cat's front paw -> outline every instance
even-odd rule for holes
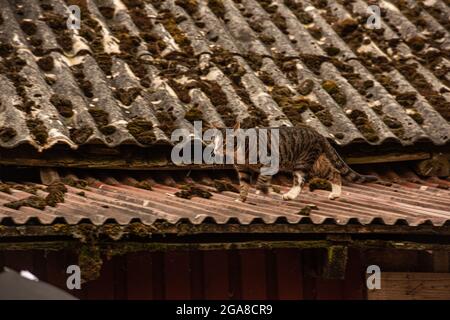
[[[333,200],[334,200],[340,197],[340,194],[337,194],[331,193],[328,195],[328,199]]]
[[[243,203],[247,200],[246,199],[238,198],[234,200],[236,202]]]
[[[293,200],[297,197],[289,193],[286,193],[282,195],[282,199],[287,201],[292,200]]]

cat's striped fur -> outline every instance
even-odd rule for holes
[[[287,193],[283,194],[283,200],[291,200],[297,198],[300,193],[304,183],[314,176],[328,180],[332,186],[332,190],[329,196],[330,199],[335,199],[341,195],[341,177],[349,181],[362,183],[365,182],[376,181],[377,177],[373,176],[361,175],[350,168],[341,158],[325,137],[312,128],[304,125],[293,127],[265,128],[267,129],[278,129],[279,135],[279,167],[280,171],[289,171],[293,173],[293,186]],[[262,164],[247,164],[234,165],[239,175],[240,189],[240,201],[245,201],[247,197],[251,179],[252,172],[259,172],[263,166]],[[256,184],[256,188],[266,194],[271,191],[270,182],[272,177],[259,174]],[[250,146],[246,145],[245,152],[247,155],[255,145]],[[270,130],[268,130],[267,144],[270,151]],[[235,126],[236,130],[240,126]]]

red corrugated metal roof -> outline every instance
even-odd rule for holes
[[[450,181],[442,179],[433,178],[422,180],[409,171],[401,173],[387,171],[382,176],[393,181],[392,185],[368,184],[352,184],[343,187],[342,198],[335,200],[328,200],[328,191],[318,190],[311,192],[306,187],[298,200],[286,202],[275,196],[269,197],[256,195],[253,188],[247,203],[235,202],[238,194],[226,191],[218,194],[214,188],[207,185],[212,180],[201,176],[195,179],[203,188],[211,191],[213,195],[210,199],[194,197],[190,200],[181,198],[174,195],[186,180],[181,173],[157,177],[159,182],[154,182],[151,175],[144,180],[154,184],[151,191],[132,186],[137,181],[128,176],[120,178],[109,176],[100,177],[85,176],[90,183],[84,190],[68,186],[64,203],[59,203],[54,207],[46,206],[44,211],[26,206],[16,210],[4,206],[6,202],[30,197],[29,193],[22,191],[24,184],[12,185],[11,194],[0,192],[0,219],[2,223],[12,219],[15,224],[24,224],[31,219],[36,219],[43,224],[51,224],[58,218],[63,218],[69,224],[89,221],[95,225],[99,225],[113,221],[122,224],[138,221],[151,226],[155,221],[166,221],[172,224],[186,219],[194,225],[213,221],[221,225],[231,221],[246,225],[255,222],[263,222],[267,224],[286,223],[311,223],[315,224],[334,223],[340,225],[355,223],[366,225],[382,223],[389,225],[405,222],[411,226],[429,223],[435,226],[442,226],[450,221]],[[311,210],[308,216],[298,212],[307,205],[315,205],[318,209]],[[39,189],[36,194],[45,197],[47,193]],[[289,186],[281,185],[281,191],[287,190]]]

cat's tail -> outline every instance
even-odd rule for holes
[[[372,182],[379,181],[378,177],[371,175],[363,175],[358,173],[349,167],[340,156],[327,140],[324,137],[323,141],[325,153],[327,157],[334,166],[341,174],[344,179],[348,181],[357,183]]]

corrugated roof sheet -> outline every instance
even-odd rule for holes
[[[32,192],[44,199],[48,194],[43,185],[10,182],[9,194],[4,183],[0,196],[0,224],[14,223],[19,225],[37,221],[42,224],[61,223],[61,219],[69,224],[88,222],[97,225],[112,222],[123,224],[140,221],[148,225],[163,221],[173,224],[182,221],[187,221],[195,225],[214,222],[218,224],[237,223],[244,225],[252,223],[264,223],[268,224],[287,223],[294,224],[303,223],[344,225],[358,223],[363,225],[378,224],[406,224],[412,226],[423,224],[441,226],[450,222],[450,181],[436,178],[421,180],[409,170],[398,171],[386,170],[380,176],[387,181],[391,181],[393,185],[368,184],[360,185],[352,184],[343,187],[342,198],[335,200],[328,200],[328,191],[318,190],[310,192],[306,186],[299,199],[292,201],[282,201],[280,195],[268,197],[255,194],[255,189],[251,190],[248,201],[244,203],[236,202],[238,194],[228,191],[218,192],[214,185],[215,181],[232,182],[227,176],[200,172],[166,174],[158,173],[148,174],[143,178],[137,180],[128,174],[123,176],[99,175],[86,175],[82,177],[90,184],[84,188],[68,186],[63,203],[57,203],[55,207],[47,206],[42,210],[25,206],[15,209],[5,206],[6,203],[30,197]],[[189,200],[175,196],[187,183],[192,183],[212,193],[212,198],[193,197]],[[282,193],[288,189],[289,180],[283,180],[281,176],[278,181]],[[77,177],[70,173],[62,181],[77,181]],[[152,190],[145,189],[150,185]],[[311,210],[304,208],[312,206]]]
[[[111,147],[126,143],[145,145],[168,141],[173,128],[192,128],[192,120],[203,120],[205,125],[228,126],[239,120],[248,127],[288,125],[305,122],[343,146],[359,140],[374,145],[393,140],[407,146],[419,141],[429,141],[436,145],[446,144],[450,140],[449,7],[447,0],[336,1],[200,0],[153,1],[141,0],[48,0],[14,1],[0,0],[1,13],[0,32],[0,146],[10,148],[29,142],[41,151],[59,142],[74,148],[86,143],[103,143]],[[365,27],[368,4],[379,4],[382,13],[381,30],[372,30]],[[74,4],[81,8],[81,29],[75,32],[67,29],[67,7]]]

